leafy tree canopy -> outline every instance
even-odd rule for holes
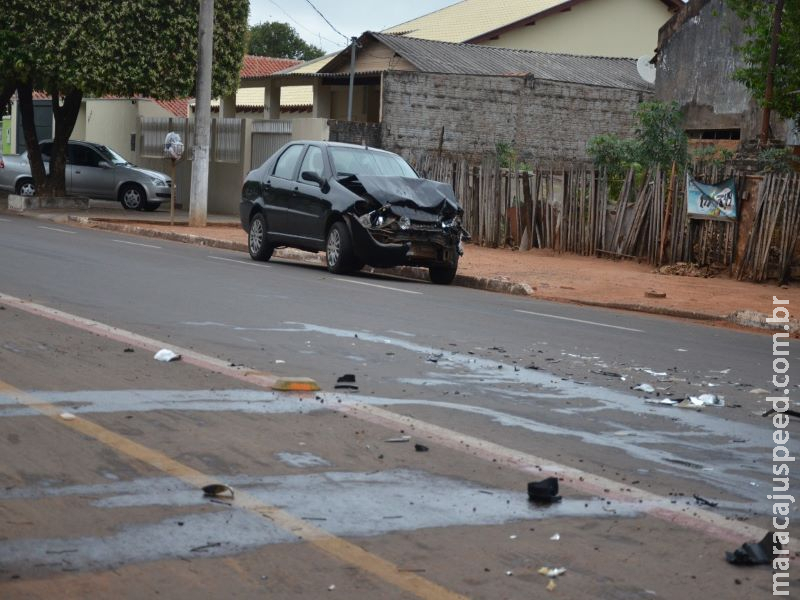
[[[29,149],[33,175],[40,190],[49,187],[63,194],[66,144],[74,126],[83,96],[148,96],[164,100],[195,95],[199,0],[95,0],[91,1],[55,0],[34,3],[27,0],[7,0],[0,11],[0,95],[10,87],[18,89],[27,145]],[[235,92],[244,54],[249,0],[215,0],[215,15],[212,95]],[[47,182],[36,146],[35,130],[26,117],[26,110],[32,111],[31,90],[45,91],[52,96],[55,125],[54,148]]]
[[[293,27],[286,23],[274,22],[266,22],[250,27],[248,38],[248,54],[260,56],[267,56],[277,58],[287,58],[307,61],[321,56],[325,53],[319,48],[307,43],[301,38]]]
[[[745,21],[748,40],[738,50],[746,65],[737,71],[736,78],[747,86],[757,101],[763,106],[765,102],[765,94],[771,43],[771,35],[775,2],[744,0],[725,0],[729,7],[741,18]],[[785,0],[781,18],[781,33],[779,39],[777,62],[774,74],[774,93],[770,108],[776,110],[782,117],[794,119],[800,126],[800,53],[800,0]]]

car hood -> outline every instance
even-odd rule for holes
[[[169,180],[170,176],[164,173],[135,166],[129,164],[122,167],[124,169],[130,172],[134,172],[152,178],[156,178],[160,179]]]
[[[453,188],[448,184],[425,179],[416,178],[366,175],[359,175],[358,180],[363,186],[365,191],[376,201],[382,205],[389,204],[393,206],[417,209],[433,213],[444,213],[447,209],[457,212],[462,211],[456,198]]]

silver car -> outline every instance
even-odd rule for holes
[[[172,183],[169,176],[163,173],[136,167],[107,146],[89,142],[70,140],[68,144],[67,161],[65,174],[67,194],[99,199],[119,200],[125,209],[153,211],[159,207],[162,201],[169,201]],[[31,174],[27,151],[17,157],[5,157],[4,165],[0,169],[0,188],[24,196],[36,195],[35,184]],[[40,142],[43,161],[47,170],[53,141],[47,140]]]

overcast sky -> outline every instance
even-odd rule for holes
[[[349,37],[359,35],[365,31],[378,31],[453,4],[459,0],[311,0],[313,4],[347,40],[343,36],[336,33],[315,11],[307,0],[250,0],[250,25],[268,21],[275,21],[289,23],[305,41],[329,52],[342,49],[349,43]]]

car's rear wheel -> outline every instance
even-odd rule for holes
[[[159,202],[145,202],[143,209],[144,210],[148,212],[152,212],[157,210],[160,207],[161,203]]]
[[[458,260],[456,259],[455,263],[449,266],[445,266],[429,267],[429,276],[432,283],[439,285],[447,285],[451,284],[455,277],[458,265]]]
[[[331,273],[340,274],[352,271],[355,265],[355,257],[354,257],[350,235],[345,223],[339,221],[334,223],[328,232],[326,242],[326,254],[328,269]]]
[[[26,178],[19,181],[16,186],[16,194],[22,196],[36,196],[36,188],[34,180],[29,178]]]
[[[126,184],[121,189],[119,195],[120,201],[125,209],[130,210],[143,210],[147,202],[145,193],[143,188],[136,184]]]
[[[274,248],[267,243],[266,234],[267,231],[266,220],[261,213],[257,213],[251,220],[248,235],[248,246],[250,255],[253,260],[262,261],[267,261],[271,258]]]

